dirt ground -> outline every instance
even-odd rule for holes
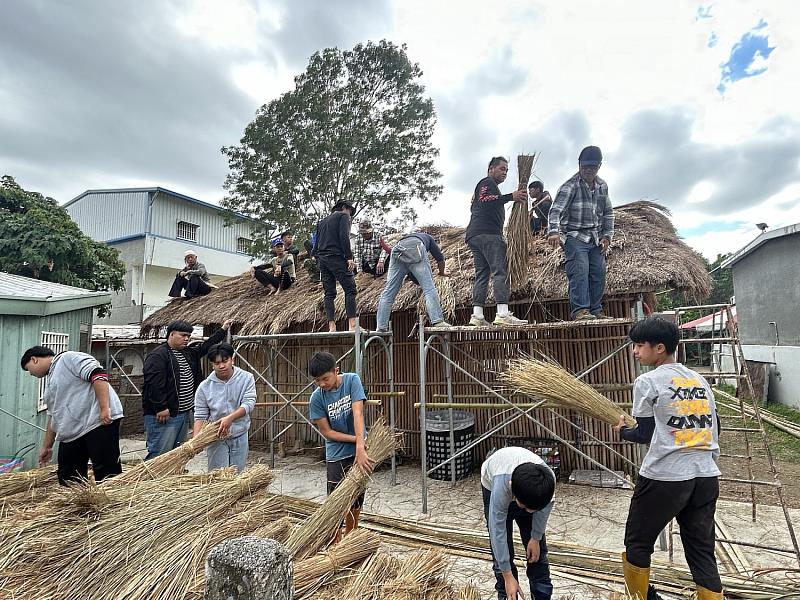
[[[364,511],[386,515],[427,521],[485,532],[479,477],[475,474],[455,484],[428,479],[428,514],[422,513],[421,475],[418,466],[404,465],[397,469],[397,485],[392,486],[390,470],[384,469],[376,472],[366,495]],[[548,524],[547,538],[617,552],[623,551],[624,526],[631,494],[631,490],[603,489],[565,484],[559,484],[556,491],[556,503]],[[735,539],[749,542],[790,547],[790,541],[783,514],[777,506],[759,506],[756,523],[751,522],[751,504],[723,499],[718,504],[717,518]],[[271,487],[274,492],[317,501],[325,499],[325,466],[323,461],[308,455],[276,458],[276,478]],[[490,565],[483,561],[459,558],[453,561],[450,578],[457,583],[473,582],[485,598],[494,598],[494,580]],[[555,599],[606,599],[615,588],[606,586],[590,586],[555,577]],[[754,569],[784,566],[796,566],[792,556],[742,547],[741,551]],[[202,453],[193,459],[189,466],[190,471],[201,472],[206,470],[206,455]],[[123,440],[124,452],[140,453],[144,446],[143,441]],[[269,464],[269,454],[251,450],[249,461]],[[684,564],[679,538],[675,536],[675,559],[678,564]],[[657,546],[654,561],[667,563],[668,555]],[[791,509],[791,515],[795,524],[800,524],[800,509]],[[391,551],[399,554],[407,550],[392,546]]]

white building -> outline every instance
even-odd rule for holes
[[[72,218],[88,236],[118,249],[127,268],[124,290],[113,295],[111,316],[98,322],[106,324],[138,324],[151,313],[166,304],[168,293],[176,274],[184,265],[184,251],[194,249],[215,283],[228,277],[240,274],[249,268],[253,257],[248,254],[256,221],[214,205],[162,188],[88,190],[64,205]]]

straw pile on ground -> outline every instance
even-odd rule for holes
[[[369,476],[359,465],[354,464],[341,482],[325,501],[302,525],[292,532],[285,546],[296,560],[311,556],[330,541],[357,497],[365,491],[369,481]],[[393,452],[400,447],[399,438],[388,427],[383,419],[379,419],[371,428],[367,440],[367,454],[377,465],[391,456]]]
[[[620,415],[625,414],[626,425],[633,428],[636,424],[635,420],[614,403],[588,385],[580,381],[557,364],[531,358],[519,358],[512,361],[510,367],[500,375],[500,380],[512,385],[518,391],[540,399],[546,400],[562,408],[572,409],[612,425],[617,425]]]
[[[50,466],[25,471],[0,474],[0,498],[5,499],[15,494],[27,492],[35,488],[44,486],[53,483],[57,481],[56,467]]]
[[[513,202],[510,218],[506,230],[508,271],[510,286],[512,292],[522,289],[528,281],[528,274],[531,263],[529,256],[529,248],[533,238],[531,231],[526,199],[526,202]],[[535,160],[535,155],[519,155],[517,159],[518,175],[518,189],[527,191],[527,187]]]
[[[680,241],[664,207],[648,201],[640,201],[615,208],[615,235],[608,254],[607,292],[609,296],[672,288],[699,298],[705,298],[710,290],[710,279],[700,256]],[[176,300],[147,318],[143,324],[143,336],[155,335],[172,320],[180,318],[195,324],[212,325],[219,324],[232,315],[237,326],[237,333],[244,335],[325,329],[321,284],[317,281],[311,282],[301,270],[294,285],[277,296],[267,296],[265,288],[249,275],[233,277],[223,282],[208,295],[188,300]],[[512,295],[511,301],[537,301],[564,300],[567,296],[567,283],[563,265],[563,250],[548,245],[544,236],[536,236],[528,249],[528,263],[537,265]],[[470,307],[474,268],[472,254],[464,242],[464,229],[450,226],[431,226],[423,229],[436,239],[445,256],[456,308]],[[357,302],[363,325],[370,322],[364,316],[375,313],[386,278],[359,277]],[[416,310],[421,293],[420,287],[404,282],[393,306],[393,312]],[[343,293],[339,290],[340,303],[343,310]]]

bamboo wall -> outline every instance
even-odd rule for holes
[[[547,355],[572,372],[579,372],[606,356],[626,340],[629,324],[614,324],[531,331],[498,328],[479,333],[452,333],[452,357],[458,365],[492,388],[500,389],[496,379],[508,360],[522,353]],[[406,394],[396,402],[397,428],[405,432],[405,454],[413,458],[419,455],[419,412],[413,405],[419,401],[419,343],[416,335],[410,336],[417,321],[415,312],[393,313],[394,349],[394,388]],[[312,339],[273,343],[273,349],[284,354],[270,365],[268,345],[251,345],[242,352],[246,359],[287,396],[297,392],[308,383],[307,364],[313,352],[326,350],[338,357],[353,346],[342,337],[342,343],[331,344]],[[620,391],[601,391],[615,402],[631,403],[630,387],[635,377],[634,363],[630,350],[624,350],[584,378],[585,383],[623,386]],[[631,472],[621,459],[569,423],[555,417],[546,409],[538,409],[533,413],[536,419],[606,466]],[[389,391],[386,353],[376,344],[365,354],[362,378],[368,394]],[[551,437],[543,429],[523,417],[479,446],[474,459],[477,466],[491,447],[503,447],[510,438]],[[610,426],[569,412],[557,411],[635,462],[634,445],[616,441]],[[445,361],[433,351],[428,352],[426,367],[426,402],[443,402],[434,394],[446,394]],[[453,396],[472,396],[458,401],[474,403],[501,402],[454,368],[453,373]],[[559,303],[515,305],[514,314],[543,322],[566,317],[568,304]],[[308,425],[299,422],[281,438],[288,449],[298,442],[306,446],[321,446],[322,442]],[[272,408],[258,407],[254,412],[250,438],[253,445],[268,444],[270,435],[264,421]],[[509,413],[499,409],[475,409],[475,434],[485,431]],[[596,467],[566,447],[562,449],[562,473]],[[606,310],[612,317],[630,317],[633,298],[617,298],[609,301]],[[291,410],[283,410],[276,424],[277,432],[296,420]],[[280,400],[259,381],[259,402]],[[465,308],[457,313],[455,323],[465,323],[470,315]],[[355,370],[352,355],[341,364],[342,371]],[[374,419],[380,410],[369,407],[368,419]],[[384,413],[388,415],[388,398],[381,398]],[[312,388],[297,399],[307,402]],[[370,316],[361,319],[364,326],[371,327]],[[517,396],[515,400],[526,403],[531,399]]]

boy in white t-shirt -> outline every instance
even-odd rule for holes
[[[719,422],[712,391],[703,377],[676,361],[674,356],[679,340],[679,331],[675,324],[659,317],[650,317],[634,325],[629,334],[634,346],[634,355],[642,364],[654,368],[635,379],[633,413],[637,421],[636,428],[626,428],[622,415],[616,428],[623,440],[651,444],[642,465],[631,503],[626,525],[623,564],[627,592],[634,598],[652,600],[660,597],[649,583],[650,560],[658,535],[674,517],[678,522],[686,559],[697,587],[697,600],[723,600],[722,587],[714,551],[714,516],[719,491],[718,444]]]

